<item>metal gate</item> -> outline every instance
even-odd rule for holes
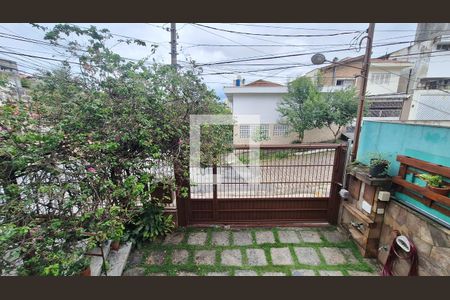
[[[260,146],[258,151],[247,146],[235,147],[233,151],[221,157],[218,163],[207,166],[190,168],[190,198],[185,208],[185,213],[188,225],[201,224],[277,225],[299,223],[327,222],[333,224],[337,222],[338,206],[338,190],[343,172],[345,156],[343,145],[335,144],[313,144],[309,145]]]

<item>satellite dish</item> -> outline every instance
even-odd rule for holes
[[[317,53],[312,56],[311,60],[314,65],[318,65],[323,64],[326,60],[325,56],[323,54],[319,53]]]

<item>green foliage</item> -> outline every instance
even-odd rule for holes
[[[130,240],[134,243],[140,245],[142,242],[154,240],[157,236],[165,235],[171,231],[174,227],[172,215],[164,216],[163,206],[156,202],[148,202],[136,213],[135,213],[131,221],[127,225],[126,239]]]
[[[25,78],[22,78],[20,79],[22,88],[26,88],[27,89],[31,88],[31,81],[29,79]]]
[[[314,105],[313,103],[319,101],[320,95],[319,91],[316,85],[312,82],[310,78],[304,77],[300,77],[289,83],[288,88],[288,93],[282,100],[277,109],[294,131],[298,133],[300,141],[303,140],[305,130],[316,128],[314,117],[310,110]]]
[[[424,174],[426,173],[418,175],[419,178],[427,182],[428,185],[434,187],[439,188],[443,187],[443,180],[442,176],[438,175]]]
[[[348,89],[325,93],[320,93],[318,86],[306,77],[300,77],[290,83],[288,87],[288,95],[284,97],[278,108],[278,110],[285,119],[288,124],[298,133],[300,142],[303,140],[305,130],[326,127],[332,131],[335,141],[341,129],[350,123],[356,117],[358,105],[358,101],[355,89]]]
[[[81,73],[75,73],[66,63],[59,69],[42,74],[39,84],[32,87],[32,100],[25,103],[13,97],[0,106],[0,226],[3,233],[1,240],[1,253],[10,253],[13,259],[0,261],[0,271],[20,268],[22,273],[30,275],[71,275],[80,270],[79,260],[74,255],[79,252],[77,246],[82,240],[92,247],[107,239],[120,239],[151,240],[173,228],[172,218],[163,215],[161,205],[154,203],[150,196],[158,180],[151,170],[158,167],[162,161],[174,167],[177,197],[187,197],[188,191],[189,118],[191,114],[207,114],[230,113],[201,80],[197,69],[178,71],[169,66],[154,64],[150,65],[144,61],[130,62],[108,49],[107,45],[112,36],[107,30],[98,30],[93,26],[83,29],[73,25],[57,25],[51,29],[40,27],[45,33],[46,39],[53,43],[66,42],[69,46],[69,53],[79,59]],[[215,128],[206,131],[205,150],[213,148],[210,144],[222,142],[226,133]],[[80,38],[87,43],[82,52],[78,42]]]

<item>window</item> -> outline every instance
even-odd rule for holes
[[[336,80],[336,86],[353,86],[354,84],[354,79],[340,79]]]
[[[450,43],[440,43],[442,44],[437,44],[437,50],[441,50],[446,51],[450,50]]]
[[[265,139],[269,138],[269,124],[262,124],[256,125],[258,124],[253,124],[251,125],[240,125],[239,134],[240,138],[255,138],[259,139],[260,138]]]
[[[288,135],[289,131],[289,126],[284,124],[275,124],[274,126],[274,130],[273,135],[276,136],[284,136]]]
[[[249,138],[250,136],[250,126],[248,125],[240,125],[240,138]]]
[[[269,125],[267,124],[262,124],[259,126],[259,130],[260,138],[265,139],[269,138]]]
[[[389,73],[372,73],[370,80],[371,83],[378,84],[389,84],[391,76],[391,74]]]

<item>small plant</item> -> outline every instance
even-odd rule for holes
[[[390,162],[382,157],[381,154],[373,154],[371,157],[369,167],[369,173],[370,177],[385,177],[387,174],[390,164]]]
[[[442,176],[438,175],[424,174],[420,174],[418,177],[423,180],[426,181],[429,186],[436,187],[438,188],[443,187],[443,181]]]
[[[450,186],[444,181],[442,176],[438,175],[425,174],[421,174],[417,176],[426,182],[427,182],[427,187],[432,191],[441,195],[447,196],[450,190]]]

